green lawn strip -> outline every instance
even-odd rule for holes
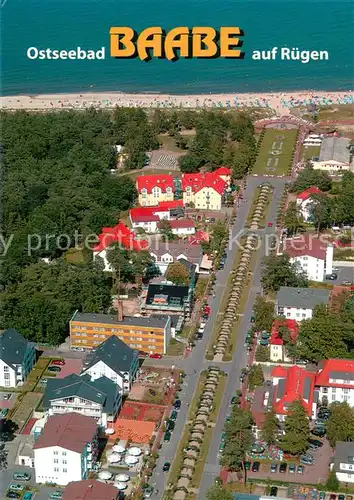
[[[231,361],[233,357],[234,350],[235,350],[238,331],[242,317],[239,316],[237,322],[232,330],[229,343],[226,349],[223,357],[223,361]],[[249,285],[252,283],[252,275],[248,275],[248,276],[244,284],[239,304],[237,311],[239,315],[243,313],[247,303],[250,291]],[[257,259],[258,250],[255,250],[252,254],[250,265],[248,271],[252,272]]]
[[[345,249],[334,249],[334,259],[337,260],[344,260],[353,261],[354,259],[354,250],[349,248]]]
[[[202,299],[204,296],[206,292],[207,287],[209,282],[209,277],[201,276],[199,274],[195,289],[195,295],[196,299]]]
[[[263,174],[267,173],[267,163],[269,158],[279,159],[278,164],[272,172],[273,175],[286,175],[291,167],[297,137],[298,133],[298,129],[285,130],[273,129],[266,129],[260,146],[256,162],[252,170],[252,174]],[[283,147],[280,155],[271,155],[270,152],[274,142],[283,142]],[[285,139],[276,138],[281,136]]]
[[[166,354],[170,356],[178,356],[183,354],[186,347],[186,344],[180,342],[173,338],[171,338],[169,344],[167,348],[167,352]]]
[[[262,188],[258,187],[255,193],[252,203],[251,208],[248,215],[246,223],[246,227],[250,227],[255,210],[257,206],[257,202],[261,189]],[[271,204],[271,199],[272,191],[269,191],[269,192],[266,199],[266,203],[262,217],[257,223],[259,227],[260,228],[264,228],[266,217],[269,211]]]
[[[301,161],[302,159],[306,161],[307,160],[311,160],[313,156],[314,157],[318,157],[320,153],[320,146],[303,146],[301,152],[300,157]]]

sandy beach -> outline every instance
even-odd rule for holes
[[[83,109],[91,107],[99,109],[111,109],[117,106],[132,107],[155,108],[238,108],[260,107],[274,110],[278,115],[289,114],[292,107],[314,104],[320,106],[325,106],[354,103],[354,92],[326,92],[313,90],[309,91],[278,93],[220,94],[182,95],[154,94],[133,94],[109,92],[104,93],[62,94],[5,96],[1,97],[1,110],[38,110]]]

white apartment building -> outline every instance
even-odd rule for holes
[[[319,393],[319,398],[321,402],[324,398],[328,401],[328,405],[334,402],[347,402],[352,407],[354,407],[354,361],[342,359],[329,359],[321,362],[319,366],[316,378],[316,387]]]
[[[336,442],[335,453],[333,467],[336,473],[337,479],[342,483],[354,483],[354,442]]]
[[[12,387],[14,388],[24,383],[35,364],[36,360],[36,355],[35,344],[26,340],[18,331],[12,328],[10,328],[0,333],[0,387]]]
[[[326,289],[319,289],[288,287],[281,287],[277,294],[275,305],[275,314],[278,316],[283,316],[287,319],[292,319],[300,322],[306,319],[312,319],[314,309],[318,305],[323,304],[327,305],[329,298],[329,291]]]
[[[322,193],[320,189],[314,186],[313,186],[298,194],[296,199],[296,203],[297,207],[306,223],[310,217],[310,208],[314,201],[312,195],[320,194]]]
[[[36,483],[45,483],[49,482],[64,486],[73,481],[79,481],[87,478],[88,474],[94,467],[98,453],[97,424],[95,419],[75,413],[66,413],[68,414],[51,416],[44,427],[43,432],[36,440],[34,446],[34,456]]]

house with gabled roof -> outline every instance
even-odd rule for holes
[[[314,201],[312,196],[317,194],[321,194],[322,192],[318,187],[312,186],[298,194],[296,198],[296,204],[298,209],[303,217],[304,221],[308,221],[310,217],[310,208]]]
[[[102,376],[92,381],[89,375],[78,376],[74,373],[62,379],[48,379],[47,385],[44,393],[43,404],[43,408],[51,415],[63,414],[74,411],[83,415],[93,417],[101,427],[106,428],[108,423],[115,421],[122,404],[122,397],[123,391],[121,387],[105,376]]]
[[[69,483],[65,488],[63,492],[62,500],[117,500],[121,497],[116,487],[112,484],[105,483],[92,479],[87,480],[75,481]]]
[[[64,486],[73,481],[79,481],[87,478],[89,473],[93,470],[97,459],[99,447],[98,444],[98,431],[96,419],[76,412],[70,412],[65,414],[51,416],[47,421],[40,436],[36,440],[33,446],[36,478],[36,483],[53,483]]]
[[[36,362],[36,355],[35,344],[26,340],[15,328],[10,328],[0,333],[0,386],[5,387],[16,387],[24,383]]]
[[[328,404],[335,402],[347,402],[352,407],[354,407],[354,361],[347,359],[328,359],[320,362],[318,368],[315,384],[317,389],[319,392],[319,397],[321,401],[326,400]]]
[[[111,380],[116,384],[123,389],[123,393],[126,394],[130,391],[132,384],[136,377],[139,367],[138,350],[132,349],[115,335],[112,335],[95,349],[90,352],[85,359],[82,370],[82,375],[88,374],[93,382],[103,376]]]
[[[328,305],[330,293],[327,289],[317,288],[319,289],[300,287],[290,287],[282,286],[277,293],[275,304],[275,315],[279,316],[283,316],[287,319],[293,319],[300,322],[306,319],[311,319],[316,306],[321,305]]]
[[[216,210],[221,210],[223,196],[228,186],[227,182],[224,181],[223,178],[214,172],[209,172],[205,173],[197,173],[183,174],[182,179],[183,199],[185,206],[193,206],[197,209]]]
[[[174,200],[175,185],[173,176],[168,174],[159,174],[157,175],[144,175],[136,177],[136,188],[138,192],[139,203],[142,207],[155,206],[161,202]]]
[[[342,483],[354,483],[354,443],[352,442],[337,441],[335,447],[334,461],[333,462],[332,467],[336,474],[338,480]]]

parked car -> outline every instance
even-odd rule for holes
[[[331,494],[330,496],[330,500],[336,500],[337,498],[337,496],[335,494]]]
[[[149,357],[152,359],[162,359],[162,355],[158,353],[152,353],[154,354],[150,354]]]
[[[272,227],[273,225],[273,223],[272,222],[268,222],[268,227]]]
[[[34,495],[34,493],[27,491],[22,498],[22,500],[32,500]]]
[[[317,450],[319,448],[323,446],[323,442],[317,439],[310,439],[309,442],[309,448],[313,450]]]
[[[153,494],[154,488],[151,486],[149,486],[145,488],[143,492],[143,496],[144,500],[146,498],[151,498],[152,494]]]
[[[9,486],[9,490],[18,491],[23,491],[25,487],[24,485],[15,483],[11,483]]]
[[[227,423],[229,423],[231,420],[231,415],[227,415],[225,421]]]
[[[272,473],[276,473],[278,468],[278,465],[276,464],[271,464],[270,471]]]
[[[170,419],[170,420],[174,421],[176,420],[178,416],[178,412],[174,410],[171,412]]]
[[[347,280],[344,280],[340,283],[345,286],[350,286],[352,283],[351,282]]]
[[[300,456],[300,463],[306,465],[312,465],[314,461],[314,457],[313,456],[308,454],[305,454]]]
[[[51,372],[57,372],[57,373],[61,372],[61,370],[60,366],[49,366],[48,371]]]
[[[326,435],[326,431],[325,427],[315,426],[311,431],[312,434],[319,437],[324,437]]]
[[[296,470],[296,466],[294,464],[290,464],[289,467],[288,472],[292,474],[294,474]]]
[[[181,400],[177,399],[176,399],[173,406],[174,406],[175,409],[178,410],[181,408]]]
[[[51,361],[51,365],[63,366],[65,365],[65,361],[60,359],[56,359],[58,360],[53,360]]]
[[[166,430],[172,432],[174,430],[175,426],[175,422],[171,420],[168,420],[166,424]]]
[[[276,497],[278,492],[278,488],[274,486],[270,488],[270,496],[275,497]]]
[[[245,463],[244,461],[244,466],[245,470],[250,470],[251,466],[251,462],[247,461]]]
[[[14,473],[13,474],[13,480],[20,481],[29,481],[31,478],[31,474],[29,474],[25,472],[16,472]]]
[[[324,491],[320,491],[319,498],[319,500],[325,500],[326,494],[326,492]]]
[[[280,464],[279,471],[281,473],[285,473],[287,469],[287,463],[284,463],[284,462]]]
[[[226,432],[223,432],[221,435],[221,442],[225,442],[226,440]]]
[[[198,331],[196,334],[196,340],[202,340],[203,336],[203,333]]]
[[[56,492],[52,492],[49,496],[49,499],[54,500],[60,500],[62,499],[63,493],[59,491],[54,491]]]
[[[261,339],[259,343],[261,346],[268,346],[269,344],[269,340],[267,339]]]
[[[297,473],[299,474],[303,474],[304,472],[304,466],[300,465],[298,465],[297,468]]]
[[[219,457],[223,452],[225,447],[225,442],[221,442],[219,446],[218,453]]]
[[[6,497],[7,498],[20,498],[21,495],[19,493],[12,491],[8,491]]]
[[[165,462],[162,469],[164,472],[168,472],[169,470],[171,465],[170,462]]]
[[[238,403],[239,401],[239,397],[237,396],[233,396],[231,399],[230,405],[234,405]]]
[[[260,462],[256,462],[258,461],[254,462],[253,461],[252,468],[252,472],[258,472],[260,467]]]
[[[171,438],[171,433],[167,431],[164,435],[164,442],[170,442]]]
[[[3,395],[3,399],[6,400],[7,400],[11,399],[12,395],[11,393],[7,393]]]
[[[336,273],[333,273],[325,275],[325,279],[328,280],[335,280],[339,277],[338,276]]]
[[[341,494],[338,495],[338,500],[345,500],[345,495]]]

